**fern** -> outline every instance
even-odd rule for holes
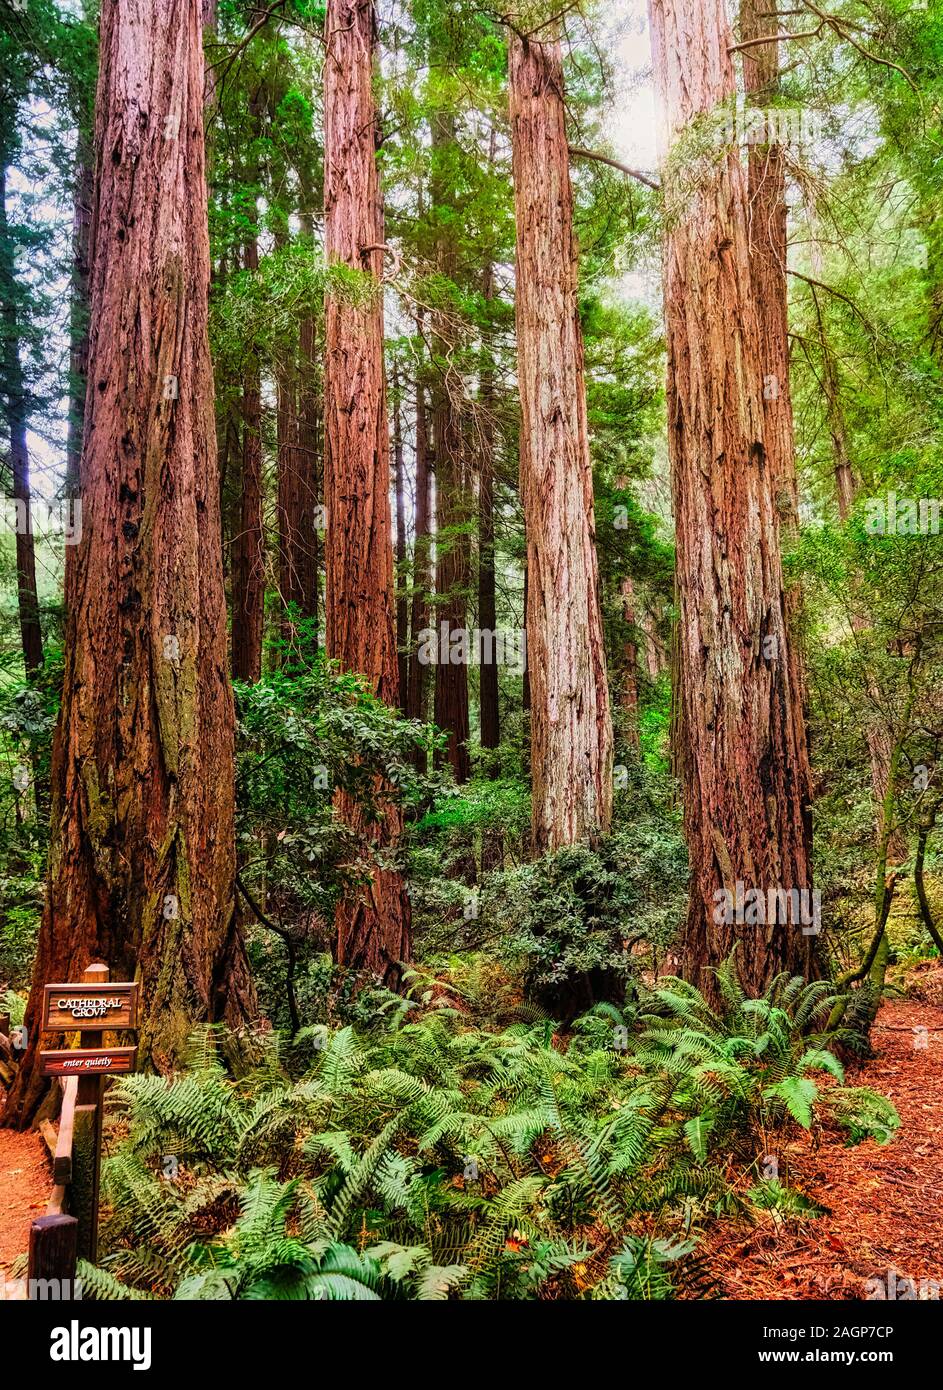
[[[698,1226],[716,1213],[739,1214],[764,1203],[788,1215],[790,1201],[748,1178],[777,1125],[809,1125],[816,1114],[843,1126],[852,1141],[891,1137],[898,1122],[892,1105],[868,1091],[847,1089],[826,1035],[810,1031],[831,997],[829,990],[781,976],[759,1001],[744,996],[732,962],[723,971],[722,1009],[713,1011],[694,986],[670,978],[623,1010],[601,1005],[576,1024],[569,1048],[555,1046],[549,1021],[517,1022],[497,1034],[473,1028],[458,1011],[444,1009],[358,1034],[353,1028],[307,1030],[290,1044],[274,1036],[234,1038],[217,1027],[197,1029],[188,1052],[192,1068],[169,1078],[132,1076],[114,1084],[109,1106],[123,1138],[104,1163],[102,1245],[109,1251],[90,1296],[321,1300],[540,1298],[564,1287],[572,1297],[669,1297]],[[614,1047],[613,1027],[626,1028],[629,1048]]]

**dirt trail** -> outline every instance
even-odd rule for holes
[[[52,1188],[52,1178],[43,1142],[37,1132],[17,1133],[0,1128],[0,1298],[3,1298],[5,1280],[13,1260],[27,1251],[30,1221],[44,1213]]]
[[[711,1278],[718,1280],[713,1295],[728,1299],[843,1300],[888,1296],[898,1299],[934,1297],[932,1282],[920,1289],[920,1281],[934,1281],[943,1298],[943,1008],[938,1002],[943,973],[937,972],[924,996],[935,1001],[887,1001],[880,1010],[872,1037],[876,1057],[848,1069],[847,1084],[871,1087],[892,1099],[902,1119],[899,1133],[886,1147],[871,1141],[849,1149],[838,1134],[825,1134],[817,1146],[806,1136],[786,1148],[790,1183],[830,1210],[826,1216],[782,1223],[764,1215],[754,1228],[727,1225],[710,1234],[703,1248]]]

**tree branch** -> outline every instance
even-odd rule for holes
[[[294,943],[288,930],[270,919],[261,909],[237,873],[235,879],[236,885],[253,913],[262,925],[272,931],[284,941],[287,953],[286,990],[292,1033],[293,1037],[300,1030],[300,1021],[294,987],[294,974],[296,962],[296,955]]]
[[[569,155],[574,158],[580,158],[603,163],[637,180],[656,191],[660,190],[661,185],[649,176],[628,166],[614,158],[598,152],[579,147],[569,146]]]

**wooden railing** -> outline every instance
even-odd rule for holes
[[[44,1216],[31,1221],[29,1240],[28,1298],[47,1298],[49,1287],[55,1280],[60,1296],[74,1297],[77,1261],[80,1257],[94,1263],[97,1257],[97,1237],[103,1089],[104,1077],[95,1075],[76,1075],[58,1078],[63,1094],[58,1130],[47,1120],[40,1128],[52,1159],[54,1185]],[[81,984],[98,986],[109,983],[109,966],[98,962],[85,969]],[[102,1029],[80,1029],[80,1049],[100,1048],[104,1039]]]

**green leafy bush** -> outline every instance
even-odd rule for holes
[[[369,1032],[308,1026],[289,1041],[271,1033],[249,1040],[204,1027],[193,1036],[187,1070],[171,1079],[136,1074],[116,1081],[109,1095],[114,1129],[120,1140],[103,1167],[105,1273],[99,1296],[120,1296],[123,1287],[148,1295],[206,1298],[276,1297],[661,1298],[692,1275],[697,1237],[706,1219],[758,1207],[808,1215],[815,1205],[785,1186],[756,1182],[756,1168],[773,1130],[828,1115],[845,1126],[852,1140],[891,1137],[898,1120],[891,1104],[872,1092],[841,1086],[841,1067],[813,1028],[830,1001],[827,988],[781,979],[762,1001],[744,998],[731,966],[724,973],[725,1013],[715,1015],[695,989],[671,979],[622,1010],[602,1003],[580,1021],[567,1049],[557,1045],[551,1020],[491,1032],[473,1026],[455,1009],[439,1007],[415,1019],[409,1002]]]

